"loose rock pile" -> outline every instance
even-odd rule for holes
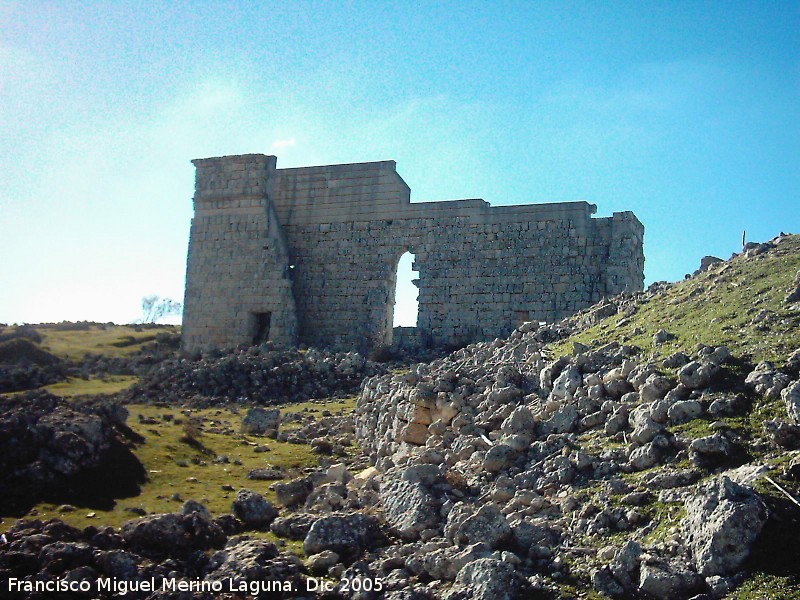
[[[380,503],[392,532],[405,542],[387,549],[369,566],[400,590],[423,586],[426,593],[447,598],[523,598],[552,581],[581,581],[610,597],[688,598],[700,593],[717,599],[736,586],[743,565],[768,518],[767,506],[749,484],[768,469],[749,465],[748,443],[720,418],[746,416],[756,397],[782,398],[787,417],[765,423],[767,437],[775,447],[800,448],[800,351],[787,358],[781,370],[768,363],[758,364],[743,382],[728,365],[743,363],[726,348],[698,345],[690,356],[681,352],[654,361],[640,348],[612,343],[593,350],[577,343],[572,356],[549,359],[545,343],[589,326],[608,315],[630,311],[631,299],[613,298],[556,325],[525,324],[508,339],[473,345],[404,375],[386,375],[367,380],[356,408],[356,438],[376,468]],[[620,546],[607,545],[606,536],[623,532],[628,541]],[[504,581],[503,592],[485,591],[497,579]],[[653,342],[656,347],[672,336],[665,330]],[[645,295],[659,294],[659,285]],[[758,256],[761,246],[748,250]]]
[[[12,527],[0,552],[0,577],[93,578],[111,576],[133,580],[177,578],[245,583],[257,580],[285,581],[302,591],[309,576],[327,576],[340,584],[325,597],[452,600],[557,597],[563,584],[617,598],[722,598],[740,584],[761,536],[775,527],[774,502],[756,484],[770,469],[751,458],[769,451],[779,458],[800,447],[800,350],[778,363],[750,365],[723,346],[702,345],[666,356],[621,343],[574,345],[571,356],[551,357],[549,344],[619,313],[623,321],[670,286],[658,283],[642,294],[614,297],[555,325],[525,324],[505,340],[472,345],[404,374],[388,374],[357,355],[263,351],[222,353],[199,360],[171,360],[153,369],[129,398],[208,404],[246,399],[259,405],[348,392],[368,375],[353,416],[289,414],[258,406],[250,409],[243,423],[244,432],[310,445],[324,466],[272,483],[265,482],[286,473],[265,469],[252,471],[252,479],[275,490],[275,506],[254,490],[239,490],[228,514],[213,519],[201,503],[188,501],[179,514],[147,515],[120,528],[75,530],[57,521],[25,523]],[[240,535],[255,530],[302,542],[305,563],[271,543]],[[735,426],[753,417],[753,410],[764,400],[773,403],[762,432]],[[676,335],[665,329],[652,336],[653,349],[663,349]],[[747,247],[747,257],[764,257],[778,242]],[[380,584],[380,593],[345,585],[356,580]],[[800,480],[800,457],[793,457],[785,473]],[[298,593],[270,592],[259,597],[303,597]],[[707,259],[701,273],[726,268]],[[777,527],[796,527],[787,517]],[[158,593],[130,597],[170,598]],[[349,449],[357,440],[361,454]]]
[[[62,399],[46,393],[32,393],[20,397],[0,398],[0,490],[0,508],[3,514],[13,513],[45,497],[56,499],[76,487],[78,478],[89,470],[97,468],[120,456],[113,452],[118,445],[116,439],[116,426],[124,423],[127,416],[126,408],[113,404],[86,406],[68,403]]]
[[[234,517],[212,519],[203,506],[195,502],[187,502],[181,512],[147,516],[124,524],[121,529],[89,527],[82,530],[69,526],[58,520],[21,522],[10,529],[0,552],[0,578],[6,580],[11,577],[32,581],[85,581],[92,587],[88,593],[73,592],[70,597],[119,597],[120,593],[98,592],[98,578],[115,578],[128,586],[127,598],[194,598],[211,599],[244,597],[229,592],[243,585],[246,593],[251,582],[270,581],[292,585],[300,591],[302,563],[295,555],[280,552],[274,543],[242,536],[227,536],[223,526]],[[223,594],[208,592],[180,593],[160,588],[164,580],[190,582],[204,580],[222,582]],[[258,591],[248,597],[290,598],[296,595]],[[156,580],[156,590],[142,589],[137,584]],[[53,596],[45,593],[25,593],[26,598],[48,598]]]
[[[383,367],[367,360],[357,353],[343,353],[333,354],[312,349],[304,353],[296,351],[261,350],[256,347],[245,351],[239,350],[213,353],[198,360],[174,359],[161,362],[148,371],[125,395],[131,401],[155,401],[175,403],[189,403],[194,406],[203,407],[233,401],[267,405],[306,400],[312,398],[343,396],[357,392],[363,378],[385,372]]]

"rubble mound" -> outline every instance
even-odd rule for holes
[[[265,350],[256,347],[246,350],[230,350],[226,352],[215,352],[197,360],[175,358],[161,362],[142,375],[139,382],[125,394],[129,401],[155,401],[177,403],[189,403],[196,406],[207,406],[233,401],[269,405],[307,400],[313,398],[345,396],[357,392],[364,378],[385,372],[385,368],[356,353],[330,353],[313,349],[306,352],[290,350]]]
[[[112,404],[106,406],[70,404],[58,397],[45,393],[31,393],[17,397],[0,399],[0,486],[4,491],[0,498],[1,514],[11,514],[21,511],[40,500],[65,501],[75,496],[86,497],[98,492],[94,502],[100,502],[115,492],[137,491],[136,485],[143,480],[143,468],[117,437],[117,427],[124,422],[128,412],[123,408]],[[107,486],[109,469],[126,480]]]
[[[612,328],[605,333],[606,341],[572,342],[570,355],[553,356],[553,344],[584,331],[601,331],[611,319],[625,327],[645,305],[664,312],[677,305],[673,285],[661,284],[639,294],[611,298],[556,325],[524,324],[507,339],[470,345],[430,364],[420,364],[407,373],[378,376],[365,381],[355,412],[356,438],[378,472],[378,496],[389,526],[402,542],[390,550],[405,573],[396,579],[439,581],[427,590],[455,581],[447,597],[481,597],[484,583],[474,575],[493,568],[510,582],[503,586],[504,597],[531,597],[530,588],[557,592],[559,582],[572,581],[610,597],[690,598],[700,594],[719,599],[744,579],[742,570],[770,516],[761,486],[775,456],[798,445],[798,353],[784,344],[796,335],[797,310],[784,306],[780,342],[774,342],[775,363],[751,364],[753,354],[737,355],[726,346],[688,342],[675,319],[676,333],[661,325],[646,347],[630,344]],[[730,273],[795,254],[796,238],[783,237],[751,248],[730,261],[710,262],[698,275],[704,282],[688,289],[688,296],[722,273],[733,290],[739,286]],[[779,415],[770,428],[752,430],[741,424],[761,413]],[[784,290],[770,291],[783,301]]]

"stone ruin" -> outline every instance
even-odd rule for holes
[[[302,345],[369,352],[392,344],[397,262],[405,252],[412,252],[419,290],[417,330],[402,329],[394,336],[426,346],[454,346],[506,336],[523,321],[555,321],[596,303],[601,297],[643,289],[643,226],[632,212],[616,212],[608,218],[593,218],[596,206],[583,201],[494,207],[479,199],[411,203],[409,187],[397,173],[395,161],[278,169],[276,156],[252,154],[195,160],[196,186],[188,255],[183,324],[183,349],[189,351],[270,341],[284,346]]]

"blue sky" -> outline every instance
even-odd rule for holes
[[[87,320],[127,322],[140,316],[140,298],[153,294],[182,299],[193,181],[192,158],[254,152],[277,155],[279,167],[395,159],[414,201],[481,197],[494,205],[575,200],[597,203],[599,216],[632,209],[645,225],[646,282],[681,279],[707,253],[726,258],[739,247],[743,228],[751,241],[800,230],[800,3],[796,2],[146,2],[0,2],[0,282],[0,322]]]

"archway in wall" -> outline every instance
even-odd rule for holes
[[[388,346],[396,342],[393,329],[397,327],[415,328],[417,324],[418,312],[418,289],[414,283],[419,273],[413,270],[414,256],[410,249],[400,256],[390,267],[389,292],[391,296],[387,305],[385,324],[384,344]]]
[[[416,327],[418,316],[418,289],[413,281],[418,279],[419,273],[413,270],[415,256],[409,250],[399,258],[396,273],[395,300],[392,327]]]

